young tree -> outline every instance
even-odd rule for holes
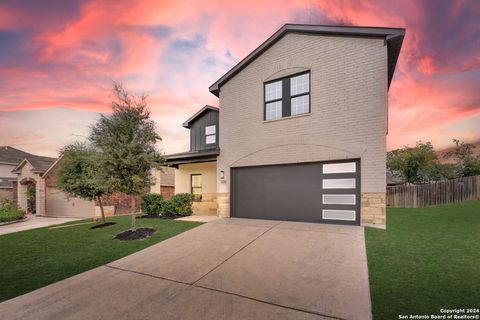
[[[472,144],[467,143],[458,139],[452,139],[456,146],[453,150],[446,153],[446,157],[453,157],[457,162],[460,168],[461,176],[471,176],[480,175],[480,155],[474,155],[473,149],[476,147]]]
[[[98,164],[98,153],[92,147],[85,143],[77,142],[66,146],[61,150],[62,158],[60,159],[59,168],[56,173],[57,183],[57,187],[64,192],[71,196],[78,197],[88,200],[97,200],[99,204],[103,223],[107,223],[106,222],[102,200],[102,196],[109,193],[109,189],[101,180],[99,173],[101,169]]]
[[[405,147],[391,151],[387,153],[387,168],[396,175],[404,177],[407,183],[422,183],[431,180],[430,177],[433,167],[437,160],[432,144],[429,142],[418,141],[415,147]]]
[[[120,84],[114,84],[113,90],[116,99],[112,102],[113,114],[103,115],[91,129],[90,140],[100,152],[99,162],[102,168],[102,177],[111,190],[124,193],[131,196],[131,204],[132,230],[136,231],[135,204],[135,197],[143,193],[145,188],[153,183],[151,168],[159,168],[163,160],[155,145],[161,138],[156,132],[155,122],[149,119],[150,113],[147,107],[145,95],[135,96],[129,93]]]

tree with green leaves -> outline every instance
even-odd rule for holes
[[[431,142],[426,142],[418,141],[415,147],[411,147],[405,146],[387,153],[387,167],[392,173],[405,179],[407,183],[422,183],[430,181],[430,175],[434,166],[437,162],[437,158]]]
[[[480,155],[474,155],[473,151],[475,147],[473,144],[467,143],[458,139],[452,139],[455,144],[455,148],[453,150],[446,153],[446,157],[451,157],[455,159],[460,169],[461,176],[465,177],[470,176],[480,175]]]
[[[146,187],[150,186],[154,179],[151,173],[151,168],[160,168],[164,160],[155,145],[161,138],[156,132],[156,126],[154,121],[150,119],[150,113],[147,107],[145,95],[137,96],[129,93],[120,84],[114,84],[113,91],[115,99],[112,103],[113,114],[101,115],[97,123],[91,127],[91,132],[89,138],[92,143],[99,151],[99,164],[102,168],[102,178],[112,191],[125,193],[131,197],[132,232],[136,230],[136,208],[135,197],[141,195]]]
[[[110,192],[109,188],[102,181],[100,177],[101,168],[97,160],[99,156],[95,149],[86,143],[76,142],[64,147],[61,152],[62,155],[59,161],[59,168],[56,173],[57,187],[69,196],[78,197],[88,200],[97,200],[101,211],[102,223],[106,223],[103,204],[102,197]]]

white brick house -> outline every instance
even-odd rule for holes
[[[191,184],[176,185],[176,192],[190,192],[202,194],[203,177],[210,174],[199,169],[190,170],[199,163],[212,162],[208,170],[215,170],[216,194],[209,193],[205,200],[210,201],[209,210],[214,209],[219,216],[289,220],[329,223],[355,224],[385,226],[386,150],[388,91],[405,33],[404,29],[388,28],[285,25],[210,87],[210,91],[219,98],[219,109],[207,106],[183,125],[192,130],[191,150],[185,153],[167,156],[168,163],[178,168],[176,181],[182,180],[182,175],[187,175]],[[204,201],[204,196],[198,196],[199,203]],[[216,138],[210,137],[213,129]]]

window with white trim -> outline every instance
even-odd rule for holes
[[[206,144],[212,144],[216,143],[216,125],[212,125],[210,126],[206,126],[205,129]]]

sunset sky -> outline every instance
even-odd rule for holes
[[[480,1],[383,1],[340,1],[336,0],[304,1],[183,1],[27,0],[0,0],[0,145],[9,145],[37,154],[55,156],[62,145],[85,136],[99,113],[110,113],[111,81],[121,82],[128,90],[148,93],[150,110],[163,140],[159,145],[167,154],[188,150],[188,131],[180,125],[205,104],[218,105],[218,99],[208,91],[208,87],[285,23],[406,27],[406,36],[389,94],[389,131],[387,148],[391,149],[420,140],[431,140],[436,148],[446,147],[454,137],[473,142],[480,138]]]

